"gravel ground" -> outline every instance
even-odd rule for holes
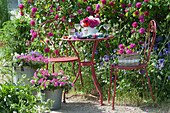
[[[86,98],[78,97],[74,97],[68,100],[67,99],[67,103],[62,103],[62,106],[60,110],[54,111],[49,112],[52,113],[170,113],[170,103],[164,104],[157,107],[147,107],[143,108],[130,106],[115,106],[115,110],[112,110],[112,104],[108,104],[107,102],[103,102],[106,104],[104,106],[100,106],[99,102],[95,100],[95,101],[84,99]]]

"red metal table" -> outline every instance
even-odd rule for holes
[[[81,66],[91,66],[91,70],[92,74],[93,82],[96,88],[96,89],[100,96],[100,101],[101,105],[105,105],[103,103],[103,99],[101,91],[100,92],[99,87],[100,87],[102,91],[102,88],[98,80],[97,79],[94,68],[95,63],[96,64],[93,60],[94,60],[94,56],[97,46],[99,42],[100,41],[101,41],[113,38],[113,36],[111,35],[105,38],[97,39],[66,39],[62,38],[62,40],[64,40],[68,42],[75,52],[78,58],[79,66],[78,74],[77,74],[76,78],[73,83],[75,83],[77,80],[79,76],[80,76],[81,78],[81,84],[82,82],[82,75],[81,77],[80,75],[81,73]],[[80,59],[79,55],[77,51],[73,45],[73,44],[71,43],[76,41],[94,41],[93,48],[91,61],[87,61],[81,62]],[[82,85],[83,87],[83,84]]]

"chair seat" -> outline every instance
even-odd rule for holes
[[[71,62],[79,60],[78,59],[78,57],[56,57],[52,58],[48,58],[48,61],[51,62]]]
[[[117,65],[113,66],[110,66],[110,68],[117,69],[141,69],[148,66],[147,65],[146,63],[144,64],[139,64],[138,66],[132,67],[121,67]]]

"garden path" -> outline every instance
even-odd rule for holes
[[[170,103],[156,107],[155,109],[155,107],[151,107],[143,108],[131,106],[115,106],[115,110],[112,110],[112,104],[108,104],[107,102],[103,102],[107,105],[101,106],[100,105],[96,100],[88,100],[84,98],[80,97],[74,97],[72,98],[68,100],[67,99],[67,103],[62,103],[62,106],[60,110],[49,112],[52,113],[170,113]]]

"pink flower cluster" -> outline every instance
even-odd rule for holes
[[[90,17],[86,17],[84,20],[80,21],[81,26],[84,27],[89,27],[93,28],[99,25],[100,23],[100,22],[99,18],[95,18],[91,16]]]
[[[61,70],[60,69],[60,73],[49,73],[47,70],[43,69],[37,69],[35,73],[34,74],[33,79],[32,77],[31,83],[37,85],[35,86],[39,86],[43,88],[41,89],[53,89],[62,88],[66,88],[70,86],[74,86],[74,84],[72,83],[70,83],[69,78],[69,76],[65,75],[65,72]]]
[[[26,63],[31,60],[34,61],[43,62],[44,63],[48,63],[47,58],[48,57],[39,56],[35,57],[27,55],[23,55],[16,57],[19,59],[25,59],[25,63]]]
[[[23,4],[20,4],[19,7],[21,10],[20,15],[23,16],[24,14],[23,10],[24,6]]]
[[[136,46],[133,42],[132,44],[129,45],[129,48],[124,46],[125,45],[121,44],[119,45],[119,49],[118,53],[121,54],[125,53],[126,51],[126,54],[137,53],[133,51]],[[125,49],[125,50],[124,51],[124,49]]]

